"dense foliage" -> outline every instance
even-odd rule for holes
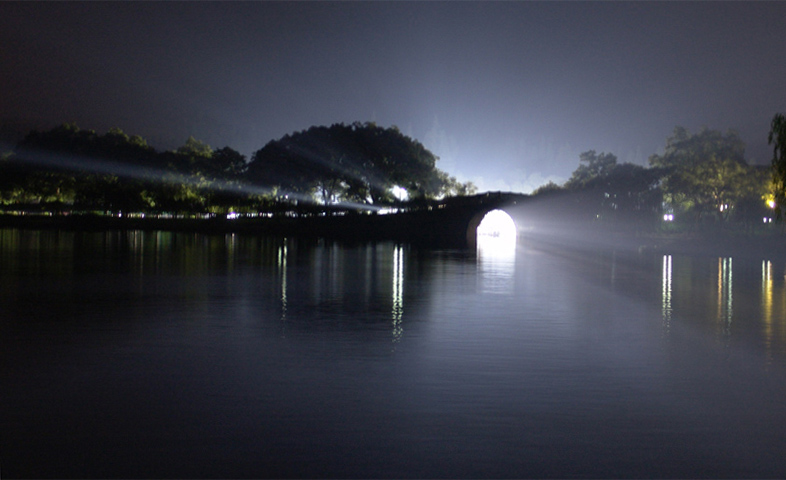
[[[454,187],[455,181],[436,168],[437,158],[420,143],[402,134],[395,127],[384,129],[372,123],[354,123],[350,125],[336,124],[329,127],[315,127],[272,141],[253,154],[247,175],[254,183],[277,186],[281,190],[312,194],[324,204],[342,200],[367,203],[388,203],[395,200],[393,188],[405,189],[410,198],[435,197]]]
[[[225,209],[248,200],[239,196],[237,189],[245,160],[244,156],[228,148],[214,151],[208,146],[192,138],[176,151],[157,152],[140,136],[129,136],[118,128],[101,135],[91,130],[83,130],[72,124],[65,124],[46,132],[33,131],[22,140],[11,155],[7,155],[0,166],[3,180],[0,186],[0,197],[4,204],[28,208],[67,209],[120,212],[207,211],[211,209]]]
[[[781,214],[781,209],[786,203],[786,117],[782,114],[776,114],[771,123],[771,129],[768,136],[768,143],[773,146],[773,156],[772,160],[773,176],[773,196],[778,208],[778,213]]]
[[[117,128],[102,135],[90,130],[83,130],[72,124],[65,124],[46,132],[32,131],[17,146],[14,152],[5,153],[0,161],[0,203],[18,208],[65,209],[85,211],[123,212],[222,212],[263,209],[280,203],[291,196],[324,204],[348,201],[367,203],[392,202],[395,186],[415,198],[430,198],[443,195],[474,194],[472,183],[462,184],[436,168],[437,158],[418,142],[403,135],[395,127],[385,129],[369,123],[312,128],[269,143],[254,154],[250,164],[245,156],[229,147],[216,149],[192,137],[174,151],[157,152],[138,136],[129,136]]]
[[[618,164],[614,154],[589,151],[580,154],[580,165],[564,185],[549,184],[536,191],[534,195],[546,195],[558,192],[571,193],[574,200],[573,205],[580,217],[603,221],[623,220],[629,223],[645,223],[658,224],[662,218],[685,225],[738,223],[749,227],[772,217],[774,185],[769,168],[749,165],[744,159],[745,145],[736,133],[704,129],[692,134],[684,127],[677,127],[667,140],[663,154],[649,157],[649,168],[632,164]],[[786,140],[786,131],[781,130],[780,137],[775,132],[770,134],[771,142]],[[773,123],[773,132],[786,128],[786,123],[778,123],[777,116]],[[783,158],[783,146],[776,146],[776,158]],[[786,184],[786,173],[782,173],[780,186]],[[782,160],[783,172],[786,172],[786,160]],[[778,161],[773,160],[777,172]],[[781,187],[781,200],[785,196]]]

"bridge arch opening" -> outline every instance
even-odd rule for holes
[[[496,244],[505,243],[515,245],[518,233],[518,229],[512,217],[506,212],[500,209],[496,209],[481,213],[474,216],[468,225],[467,234],[467,243],[472,249],[482,243],[487,243],[491,242]]]
[[[517,226],[509,214],[501,210],[493,210],[485,214],[476,229],[476,248],[479,271],[483,290],[492,293],[509,293],[512,286],[512,279],[514,275],[517,244]]]
[[[517,228],[515,223],[511,216],[504,211],[499,209],[495,209],[490,211],[484,215],[477,227],[477,237],[488,237],[506,239],[512,239],[515,241],[517,234]]]

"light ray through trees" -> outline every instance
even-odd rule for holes
[[[19,165],[31,165],[78,173],[112,175],[125,179],[141,180],[162,185],[179,185],[195,187],[215,192],[254,195],[272,195],[308,204],[317,205],[318,203],[312,196],[296,192],[257,186],[243,181],[230,181],[219,179],[212,179],[206,184],[201,176],[179,173],[171,170],[140,166],[112,160],[70,154],[54,153],[50,151],[26,148],[18,150],[14,157],[23,159]],[[354,202],[340,202],[333,205],[337,207],[363,211],[379,211],[381,207]]]

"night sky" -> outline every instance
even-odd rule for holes
[[[176,148],[191,135],[217,148],[228,145],[249,156],[272,139],[316,125],[373,121],[384,127],[395,125],[441,157],[438,167],[463,180],[473,180],[481,190],[528,191],[551,180],[562,183],[578,165],[578,154],[589,149],[614,153],[620,160],[643,164],[651,154],[661,152],[675,126],[737,131],[746,143],[749,163],[768,164],[772,155],[766,139],[773,114],[786,111],[786,2],[279,2],[97,2],[21,3],[1,2],[0,7],[0,123],[53,126],[67,121],[102,133],[114,126],[144,137],[159,150]]]

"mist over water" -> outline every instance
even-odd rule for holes
[[[497,235],[480,238],[477,251],[425,250],[394,243],[345,244],[287,239],[150,232],[78,233],[0,230],[0,350],[3,364],[2,459],[4,476],[57,477],[652,477],[784,477],[782,428],[786,415],[786,264],[781,261],[607,250],[590,252],[522,240],[504,244]]]

